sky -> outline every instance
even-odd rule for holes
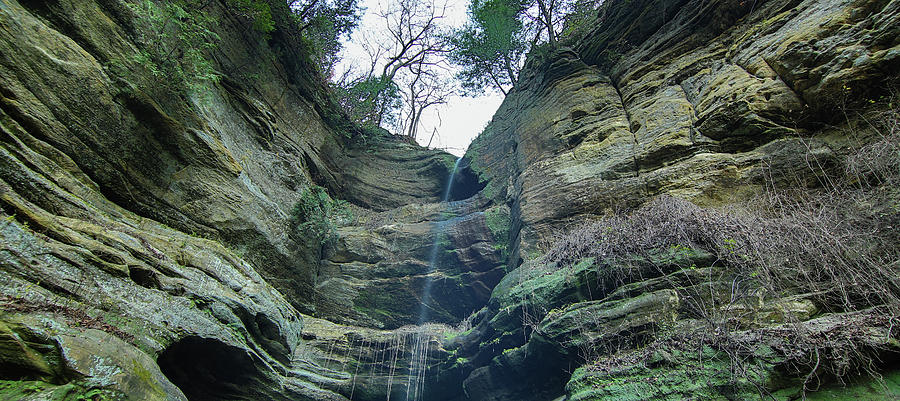
[[[436,127],[436,134],[429,147],[443,149],[458,156],[462,156],[469,144],[485,127],[503,100],[503,95],[496,91],[476,98],[453,95],[446,104],[434,106],[426,111],[422,118],[422,124],[417,139],[421,145],[426,146],[431,138],[431,134]],[[366,9],[359,26],[348,41],[344,43],[341,61],[335,70],[339,73],[354,64],[367,60],[366,54],[358,43],[362,40],[362,35],[383,29],[383,24],[374,13],[391,0],[360,0],[360,5]],[[448,0],[448,6],[444,21],[449,26],[458,27],[465,23],[468,0]],[[447,81],[452,81],[453,71],[447,71]]]

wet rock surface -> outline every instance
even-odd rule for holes
[[[323,260],[318,284],[323,298],[321,305],[331,305],[336,313],[343,313],[342,317],[333,317],[334,321],[386,328],[396,328],[403,325],[419,323],[422,313],[426,313],[428,321],[456,324],[486,303],[494,286],[505,273],[505,243],[509,225],[508,211],[504,206],[488,208],[487,200],[482,197],[474,197],[466,200],[424,205],[410,205],[384,212],[361,216],[357,224],[339,229],[340,239],[329,257]],[[423,290],[427,285],[432,289],[427,295]]]
[[[411,203],[434,203],[440,200],[454,158],[443,152],[426,150],[391,138],[372,138],[367,144],[355,143],[320,117],[328,109],[312,66],[293,63],[307,56],[293,44],[273,36],[268,45],[243,17],[229,14],[218,1],[208,4],[203,11],[222,23],[214,28],[222,39],[213,53],[221,80],[202,82],[199,88],[170,88],[138,61],[147,33],[130,1],[63,1],[50,4],[10,1],[0,4],[0,205],[2,209],[0,263],[3,340],[3,392],[66,399],[106,394],[129,399],[346,399],[328,370],[314,364],[296,366],[292,356],[302,340],[303,314],[316,312],[319,261],[296,236],[289,216],[303,189],[316,184],[374,211],[393,209]]]

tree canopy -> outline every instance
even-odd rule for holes
[[[599,2],[587,0],[470,0],[467,10],[469,19],[461,28],[451,29],[443,23],[447,7],[443,0],[394,0],[386,4],[380,3],[374,14],[381,25],[360,33],[357,39],[368,59],[362,60],[331,80],[335,98],[353,120],[367,127],[380,126],[415,141],[420,134],[420,123],[425,110],[445,102],[460,87],[465,95],[477,96],[493,89],[507,95],[514,86],[529,51],[543,44],[553,45],[579,22],[592,15]],[[339,3],[344,2],[355,6],[357,0],[330,0]],[[347,31],[354,26],[356,20],[352,20]],[[314,3],[327,0],[303,0]],[[449,79],[455,73],[456,80]]]
[[[381,25],[380,29],[364,33],[362,46],[369,59],[366,63],[346,71],[333,85],[340,104],[346,108],[349,114],[362,124],[394,128],[394,132],[415,141],[418,134],[423,113],[433,106],[444,103],[453,92],[453,86],[448,80],[446,55],[449,51],[449,44],[442,21],[447,8],[436,1],[399,0],[376,12]]]
[[[348,37],[358,24],[361,16],[361,11],[357,0],[289,0],[288,4],[299,24],[300,30],[313,46],[314,54],[323,71],[330,74],[338,59],[338,54],[341,49],[341,37]]]
[[[523,21],[517,17],[523,12],[523,4],[518,0],[472,0],[468,8],[469,20],[467,24],[453,33],[450,39],[452,50],[449,55],[450,60],[461,68],[457,76],[467,94],[477,95],[483,93],[486,88],[496,88],[505,95],[516,80],[522,59],[528,47],[524,37],[525,31]]]
[[[570,32],[584,20],[588,18],[600,3],[587,0],[471,0],[468,10],[468,23],[452,33],[450,40],[452,48],[448,58],[461,69],[456,76],[467,95],[479,95],[490,89],[497,89],[505,95],[514,86],[525,57],[535,46],[546,43],[554,45],[565,32]]]

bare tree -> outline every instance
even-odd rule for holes
[[[399,132],[404,132],[408,138],[415,140],[419,131],[422,116],[425,110],[433,106],[446,103],[447,99],[452,93],[452,86],[445,77],[449,75],[444,67],[442,59],[435,63],[426,63],[424,59],[408,67],[408,73],[404,78],[405,83],[402,95],[404,103],[404,117],[400,120],[397,128]]]
[[[369,89],[363,102],[368,107],[376,107],[371,113],[374,117],[369,122],[379,125],[389,124],[400,134],[414,140],[418,133],[424,111],[435,105],[445,103],[452,90],[452,84],[443,76],[449,76],[445,54],[449,52],[449,45],[441,25],[447,6],[433,1],[401,0],[381,9],[377,14],[383,24],[382,34],[371,34],[363,37],[362,46],[369,58],[360,75],[346,83],[345,87],[367,83]],[[392,90],[401,99],[399,110],[394,109],[391,102],[378,102],[374,100],[393,96]],[[390,114],[397,111],[401,115],[394,119]]]
[[[526,28],[531,34],[531,47],[545,40],[549,43],[554,44],[568,27],[582,22],[585,17],[592,14],[591,10],[595,10],[602,1],[586,0],[528,0],[524,3],[524,11],[523,15]]]
[[[555,17],[559,14],[558,9],[562,2],[557,0],[536,0],[537,13],[533,18],[542,26],[542,30],[546,30],[549,43],[555,43],[557,39],[558,30]]]

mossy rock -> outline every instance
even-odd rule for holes
[[[731,364],[726,356],[707,348],[700,351],[692,351],[688,352],[675,350],[657,353],[648,361],[637,361],[632,365],[626,365],[611,371],[599,371],[583,366],[574,372],[566,388],[570,401],[605,400],[621,401],[660,400],[714,400],[729,399],[733,400],[756,399],[759,395],[754,385],[748,380],[732,374]],[[766,377],[753,377],[758,382]]]
[[[59,385],[42,381],[16,381],[0,380],[0,401],[23,401],[27,400],[56,401],[102,401],[125,400],[125,395],[119,392],[107,389],[94,387],[81,383],[71,383]]]

